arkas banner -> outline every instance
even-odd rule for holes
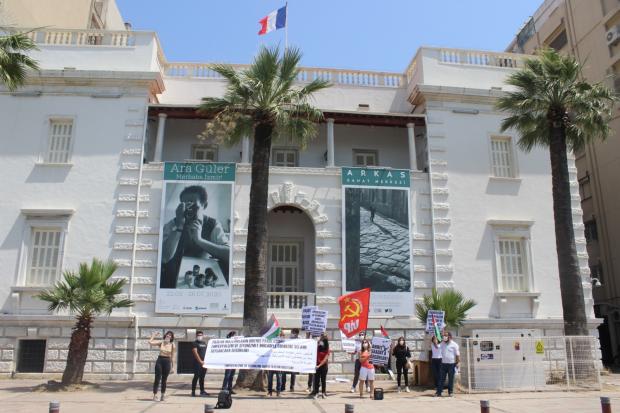
[[[317,345],[315,340],[309,339],[267,339],[258,338],[226,339],[215,339],[209,340],[203,366],[209,369],[247,369],[270,370],[303,373],[315,373],[316,369]]]
[[[342,168],[343,202],[342,211],[343,233],[343,283],[346,293],[370,287],[370,316],[389,315],[411,315],[414,307],[412,273],[410,215],[410,171],[406,170],[371,168],[346,168]]]
[[[164,168],[164,182],[162,192],[160,223],[160,241],[158,255],[158,272],[156,302],[156,313],[230,314],[231,294],[230,275],[232,271],[231,247],[235,166],[231,163],[191,162],[184,163],[166,162]]]

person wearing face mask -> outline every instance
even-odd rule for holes
[[[441,343],[440,347],[442,356],[442,362],[439,383],[436,390],[436,397],[441,397],[443,389],[443,385],[445,382],[447,375],[448,379],[448,396],[452,398],[453,392],[453,387],[455,370],[460,361],[460,354],[459,345],[453,341],[452,333],[449,332],[443,336],[445,340]]]
[[[361,365],[359,358],[361,346],[362,341],[366,338],[366,332],[360,332],[358,336],[355,341],[355,354],[356,356],[354,368],[354,376],[352,386],[350,392],[355,393],[359,380],[359,376]],[[367,386],[366,390],[368,393],[369,389]]]
[[[441,344],[438,339],[434,334],[431,338],[431,368],[433,375],[435,388],[437,389],[440,384],[440,379],[442,360],[442,355],[440,346]]]
[[[402,390],[401,385],[401,375],[404,374],[404,383],[406,392],[410,392],[408,384],[408,363],[411,356],[410,350],[406,345],[404,337],[400,337],[397,341],[397,345],[392,349],[392,354],[396,359],[397,380],[398,390],[399,394]]]
[[[359,388],[360,398],[363,398],[364,382],[368,388],[369,386],[370,399],[374,398],[374,386],[375,372],[374,365],[370,362],[371,354],[371,344],[369,340],[365,339],[361,342],[360,357],[360,361],[361,365],[359,377],[360,381]]]
[[[328,369],[328,361],[330,352],[328,339],[326,333],[322,333],[317,344],[317,361],[316,372],[314,378],[314,387],[313,391],[310,395],[316,399],[319,394],[319,385],[321,385],[321,398],[327,398],[326,391],[326,381]]]
[[[207,396],[204,386],[205,377],[207,369],[203,367],[207,346],[206,342],[204,340],[204,335],[202,331],[196,331],[196,339],[193,344],[192,352],[194,359],[194,375],[192,381],[192,387],[191,396],[195,397],[196,386],[199,382],[200,390],[200,396]]]
[[[155,366],[155,377],[153,387],[153,401],[164,401],[168,376],[173,370],[173,363],[175,352],[174,335],[172,331],[167,331],[164,335],[163,341],[155,338],[160,334],[152,334],[149,340],[149,344],[152,346],[159,346],[159,354]],[[157,393],[161,381],[161,398],[157,399]]]

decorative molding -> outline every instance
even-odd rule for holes
[[[433,206],[435,210],[449,210],[450,208],[450,204],[448,203],[433,203]]]
[[[335,280],[316,280],[316,287],[319,288],[334,288],[340,286],[339,282]]]
[[[144,120],[142,119],[129,119],[125,121],[125,126],[130,127],[139,127],[144,126]]]
[[[316,247],[316,255],[323,255],[334,254],[338,254],[341,252],[339,251],[332,251],[332,249],[331,247],[327,247],[324,246],[320,247]]]
[[[433,180],[440,180],[447,181],[448,179],[448,174],[446,173],[438,173],[434,172],[431,174]]]
[[[245,262],[243,261],[233,261],[233,269],[241,269],[245,268]]]
[[[435,236],[435,240],[447,241],[451,241],[453,237],[452,234],[448,233],[436,233]]]
[[[142,136],[139,134],[134,134],[130,133],[125,136],[125,140],[130,141],[140,141],[142,140]]]
[[[130,171],[139,170],[139,164],[135,163],[127,162],[123,162],[121,165],[121,170],[125,170]]]
[[[326,262],[321,263],[317,262],[315,266],[316,271],[334,271],[338,270],[337,266],[335,264],[331,263],[324,263]]]
[[[158,172],[163,171],[164,167],[164,164],[162,163],[148,163],[150,164],[145,164],[143,167],[143,171],[152,172]]]
[[[116,216],[119,218],[131,218],[136,216],[136,214],[135,210],[117,210]],[[141,218],[145,218],[149,216],[149,215],[148,211],[144,210],[140,210],[142,211],[139,211],[138,216]]]
[[[435,218],[433,221],[435,225],[451,225],[451,219],[449,218]]]
[[[448,162],[444,160],[434,159],[431,160],[431,165],[436,166],[447,166],[448,164]]]
[[[236,252],[245,252],[246,250],[247,245],[245,244],[234,244],[233,247],[233,251]]]
[[[123,202],[135,202],[136,200],[136,194],[127,193],[125,194],[120,194],[118,197],[118,201]],[[141,203],[146,202],[150,202],[150,195],[148,194],[141,194],[140,197],[140,201]]]
[[[127,149],[123,149],[121,153],[122,155],[131,156],[140,156],[142,153],[142,149],[140,148],[125,148]]]
[[[453,254],[453,253],[452,249],[437,249],[436,251],[436,255],[439,256],[447,256],[451,257]]]
[[[447,188],[433,188],[433,191],[432,191],[434,195],[449,195],[449,189]]]
[[[245,278],[232,278],[232,285],[235,286],[245,286]]]
[[[433,152],[446,152],[447,150],[447,148],[445,146],[441,145],[430,145],[430,151]]]
[[[233,303],[243,303],[244,301],[244,295],[233,295],[231,299]]]
[[[156,251],[157,249],[153,244],[145,243],[136,243],[135,246],[136,250],[143,251]],[[133,243],[129,243],[117,242],[119,243],[114,243],[113,248],[115,250],[132,250],[132,249],[134,245]]]
[[[248,230],[246,229],[234,229],[234,235],[237,236],[245,236],[247,237]]]
[[[153,227],[147,226],[139,226],[137,233],[141,235],[158,235],[158,229]],[[134,226],[130,225],[120,225],[115,227],[115,233],[120,234],[132,234],[134,231]]]
[[[494,227],[512,227],[519,228],[519,227],[528,229],[534,224],[535,220],[520,220],[514,219],[510,220],[504,219],[490,219],[486,221],[490,225]]]
[[[326,230],[318,230],[320,231],[316,231],[316,237],[322,239],[338,239],[342,238],[340,233],[336,233]]]
[[[152,260],[146,259],[136,259],[135,262],[135,267],[138,268],[152,268],[156,267],[156,265]]]
[[[279,206],[288,205],[294,206],[302,210],[311,218],[315,225],[327,223],[328,219],[328,216],[324,214],[320,213],[321,205],[317,200],[309,200],[304,192],[298,191],[296,186],[291,182],[283,182],[276,191],[270,192],[268,200],[268,208],[271,210]]]
[[[336,304],[337,302],[337,298],[332,296],[316,296],[316,303],[319,304]]]
[[[119,185],[124,186],[137,186],[138,184],[138,179],[136,178],[120,178],[119,183]],[[142,186],[151,186],[152,184],[152,180],[150,179],[142,179],[141,187]]]

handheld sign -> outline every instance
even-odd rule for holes
[[[311,314],[307,330],[314,336],[318,336],[322,334],[322,333],[326,331],[327,325],[328,311],[324,310],[312,309]]]
[[[308,327],[311,317],[312,310],[318,309],[318,307],[316,306],[303,306],[302,309],[301,315],[302,319],[302,331],[307,331]]]
[[[444,320],[445,316],[445,312],[441,310],[428,310],[427,318],[426,323],[426,333],[434,333],[433,316],[439,330],[443,330],[445,326]]]
[[[383,337],[373,337],[371,344],[371,362],[376,365],[387,365],[388,363],[391,344],[391,339]]]

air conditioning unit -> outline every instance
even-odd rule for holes
[[[612,46],[616,44],[620,39],[620,26],[613,26],[606,34],[606,38],[607,44],[608,46]]]

